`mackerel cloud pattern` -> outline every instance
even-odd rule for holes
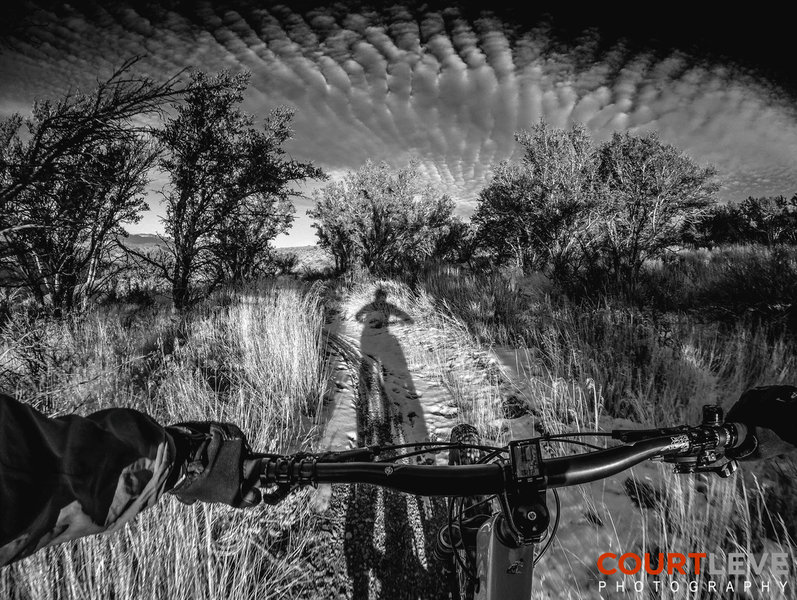
[[[202,2],[191,12],[150,7],[147,12],[122,3],[106,7],[89,3],[57,14],[41,8],[0,58],[0,112],[27,111],[33,96],[61,94],[75,84],[88,85],[132,55],[142,55],[142,68],[154,76],[168,76],[184,68],[250,70],[253,76],[244,109],[259,115],[280,104],[297,109],[292,155],[313,160],[333,174],[359,166],[367,157],[399,165],[412,156],[420,158],[425,175],[454,197],[466,215],[497,161],[518,156],[512,133],[542,118],[557,127],[583,121],[599,140],[616,131],[657,131],[665,141],[678,145],[700,162],[717,164],[724,184],[721,196],[732,201],[749,195],[790,194],[797,190],[797,119],[792,105],[777,87],[731,65],[710,63],[681,52],[630,51],[623,43],[601,44],[599,34],[588,31],[563,43],[544,25],[520,28],[489,15],[467,19],[455,8],[419,13],[401,7],[351,13],[341,8],[295,12],[286,7],[264,9],[243,2],[221,8]]]

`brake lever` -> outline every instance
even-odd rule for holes
[[[265,493],[260,489],[261,498],[261,502],[272,506],[278,504],[293,492],[298,486],[285,484],[278,484],[275,490],[271,492]]]
[[[706,469],[706,472],[711,472],[716,474],[722,478],[726,478],[735,472],[738,468],[738,461],[734,459],[727,459],[727,457],[725,462],[718,466]]]
[[[738,461],[724,456],[718,457],[715,451],[702,451],[699,455],[668,458],[663,461],[674,465],[674,472],[678,474],[696,474],[700,473],[713,474],[717,475],[722,478],[727,478],[738,469]]]

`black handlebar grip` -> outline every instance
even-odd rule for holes
[[[752,432],[744,424],[731,422],[726,422],[724,427],[729,430],[730,435],[728,437],[726,445],[726,449],[734,449],[742,446],[747,441],[748,436],[752,436]]]

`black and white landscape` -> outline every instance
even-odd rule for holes
[[[272,452],[340,450],[360,445],[444,441],[456,423],[473,423],[489,443],[568,431],[697,423],[703,403],[729,407],[751,386],[797,382],[797,94],[792,22],[777,11],[711,13],[671,6],[523,9],[510,5],[408,2],[382,3],[80,1],[65,3],[33,0],[3,10],[0,39],[0,390],[55,416],[126,405],[166,422],[215,419],[238,423],[254,448]],[[142,598],[448,598],[432,544],[447,515],[445,499],[425,499],[363,485],[298,490],[279,505],[242,510],[163,499],[121,532],[67,543],[0,570],[0,597],[17,599]],[[564,491],[558,538],[536,570],[535,598],[594,598],[598,595],[596,559],[603,552],[797,552],[797,479],[793,457],[744,467],[728,480],[697,481],[650,462],[602,482]],[[747,575],[756,585],[771,578],[766,572]],[[770,597],[795,597],[773,585]],[[639,575],[648,587],[663,576]],[[429,461],[448,465],[445,451]],[[733,576],[715,576],[721,590]]]

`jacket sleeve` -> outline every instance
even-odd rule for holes
[[[153,505],[168,487],[175,456],[175,442],[165,429],[145,414],[131,409],[112,408],[83,417],[72,415],[50,419],[30,406],[0,394],[0,567],[25,557],[42,548],[91,534],[118,529],[141,511]]]
[[[745,391],[726,415],[726,421],[743,423],[751,429],[754,436],[749,437],[742,446],[735,452],[741,459],[754,460],[773,457],[793,451],[797,446],[797,387],[790,385],[772,385],[753,388]]]

